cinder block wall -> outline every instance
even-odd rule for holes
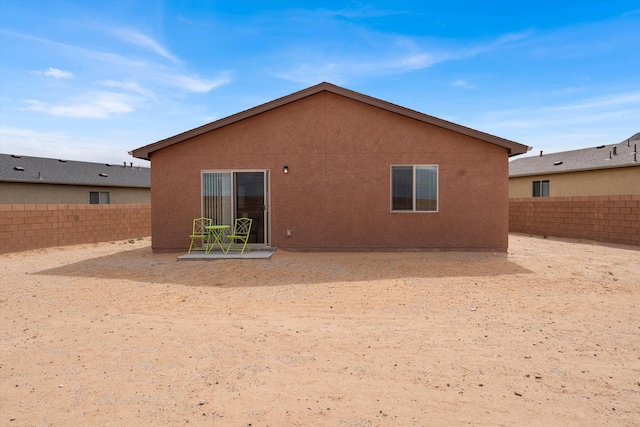
[[[509,231],[514,232],[561,237],[586,239],[604,242],[640,246],[640,194],[633,195],[532,198],[514,198],[509,201]]]
[[[151,235],[151,211],[150,204],[107,205],[49,204],[0,204],[0,253],[15,252],[39,248],[145,237]]]

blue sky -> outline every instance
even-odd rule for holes
[[[534,147],[530,154],[568,150],[618,142],[640,131],[640,1],[456,1],[335,1],[73,0],[1,0],[0,5],[0,152],[4,153],[100,162],[148,164],[127,155],[129,151],[324,81]]]

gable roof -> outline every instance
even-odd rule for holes
[[[340,87],[326,82],[319,84],[252,108],[159,141],[139,148],[128,153],[134,157],[149,160],[153,152],[214,130],[237,122],[324,91],[342,96],[395,113],[450,130],[507,148],[510,156],[526,153],[531,147],[479,131],[437,118],[394,104]]]
[[[150,188],[150,168],[135,167],[122,165],[115,165],[24,156],[0,154],[0,182],[9,182],[76,185]]]
[[[513,177],[594,170],[640,166],[640,154],[634,151],[640,143],[640,133],[637,133],[628,139],[616,144],[604,145],[583,149],[553,153],[515,159],[509,163],[509,176]]]

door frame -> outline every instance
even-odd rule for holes
[[[237,189],[236,184],[236,173],[263,173],[264,188],[263,186],[264,198],[263,223],[264,243],[251,243],[250,247],[259,247],[270,246],[271,238],[271,202],[270,179],[270,169],[202,169],[200,177],[200,206],[201,216],[204,216],[204,205],[203,201],[204,185],[204,175],[216,173],[223,174],[229,174],[231,178],[230,180],[231,184],[230,194],[231,200],[231,218],[237,218],[236,193]]]

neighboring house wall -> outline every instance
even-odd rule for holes
[[[150,204],[116,205],[44,204],[0,204],[0,253],[14,252],[40,248],[86,243],[100,242],[145,237],[151,235],[150,216]]]
[[[575,238],[630,245],[640,245],[640,194],[633,195],[607,196],[524,198],[512,198],[509,203],[510,231],[537,235]]]
[[[596,195],[627,195],[640,193],[640,167],[627,167],[586,171],[516,177],[510,177],[509,182],[509,198],[523,198],[532,197],[532,181],[549,180],[551,197],[587,196]]]
[[[6,182],[0,182],[0,204],[88,204],[90,192],[109,192],[110,198],[110,204],[141,204],[150,203],[150,188],[107,187],[52,184],[23,183]]]
[[[201,174],[203,170],[222,169],[265,169],[270,171],[271,189],[271,245],[288,250],[475,250],[506,251],[508,244],[508,152],[506,148],[328,92],[322,92],[153,152],[151,180],[152,196],[153,249],[157,252],[184,251],[189,245],[192,219],[201,215]],[[390,212],[390,169],[391,165],[439,165],[439,212]],[[283,174],[283,165],[289,166],[289,174]]]

